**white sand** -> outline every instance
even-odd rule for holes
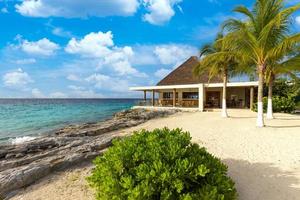
[[[165,127],[174,128],[178,127],[190,132],[194,142],[206,147],[208,151],[221,158],[223,162],[227,164],[229,168],[229,175],[235,180],[240,199],[245,200],[287,200],[300,199],[300,116],[281,114],[275,114],[276,119],[266,121],[267,127],[263,128],[255,128],[255,114],[247,110],[230,110],[229,114],[231,117],[227,119],[221,118],[219,112],[197,113],[181,113],[162,119],[157,119],[149,121],[139,126],[125,130],[119,131],[122,135],[141,128],[150,129]],[[84,177],[90,173],[91,165],[84,167],[80,166],[76,168],[47,177],[36,184],[21,191],[13,199],[33,200],[44,199],[62,199],[66,200],[70,199],[93,199],[92,191],[88,188]]]

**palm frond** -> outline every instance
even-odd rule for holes
[[[267,59],[276,59],[281,58],[285,55],[289,54],[295,47],[296,46],[299,44],[300,40],[300,33],[298,33],[293,35],[289,37],[288,37],[283,40],[278,44],[271,49],[270,50],[267,54]]]

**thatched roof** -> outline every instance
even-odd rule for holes
[[[208,74],[204,74],[200,76],[195,76],[193,73],[193,69],[198,63],[198,59],[196,56],[192,56],[169,74],[157,84],[158,86],[167,85],[183,85],[190,84],[209,83],[207,82],[214,83],[221,83],[223,79],[216,77],[212,78],[211,77],[210,82]]]

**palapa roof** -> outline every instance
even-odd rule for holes
[[[214,77],[209,80],[209,78],[208,73],[204,74],[200,76],[195,76],[193,73],[193,68],[199,64],[198,58],[196,56],[192,56],[182,64],[174,70],[158,83],[157,86],[170,85],[186,85],[190,84],[211,83],[221,83],[222,79],[218,77]]]

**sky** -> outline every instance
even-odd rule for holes
[[[236,5],[252,6],[254,0],[116,0],[0,0],[0,98],[115,98],[138,97],[142,95],[136,92],[130,92],[128,87],[153,85],[191,56],[198,54],[199,49],[202,45],[212,41],[219,30],[220,24],[225,20],[231,17],[241,17],[231,11]],[[293,16],[293,29],[300,32],[300,12]],[[300,3],[300,0],[288,0],[287,4]]]

